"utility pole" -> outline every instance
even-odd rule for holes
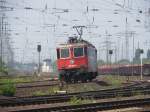
[[[111,42],[110,37],[111,36],[113,35],[108,34],[106,30],[105,34],[106,33],[105,37],[105,41],[104,41],[100,44],[103,44],[104,49],[106,52],[106,62],[108,66],[108,62],[110,61],[109,49],[110,50],[114,49],[112,48],[112,44],[114,44],[114,42]]]
[[[0,62],[0,67],[1,69],[3,65],[3,61],[2,52],[2,45],[3,47],[2,42],[2,38],[1,40],[1,55],[0,59],[1,57]]]
[[[146,5],[145,10],[145,27],[149,32],[150,30],[150,6],[149,8],[150,4],[150,1],[147,0],[145,3],[145,7]]]
[[[147,51],[150,47],[150,41],[146,40],[144,43],[146,47]]]
[[[110,46],[109,45],[110,41],[108,41],[108,36],[110,35],[107,34],[107,30],[106,33],[106,42],[105,40],[106,44],[106,61],[108,65],[109,55],[108,53],[110,48],[109,49]]]
[[[99,60],[101,60],[101,56],[100,51],[101,53],[100,47],[100,43],[98,47],[99,55]]]
[[[4,15],[4,11],[2,10],[5,10],[1,7],[5,5],[3,5],[4,1],[2,0],[0,2],[0,12],[1,10],[0,15],[0,43],[1,41],[0,45],[1,43],[0,48],[0,59],[1,57],[0,64],[1,69],[3,65],[3,40],[2,40],[4,35],[3,34],[3,27],[4,27],[3,23]]]
[[[104,42],[106,46],[106,61],[108,65],[109,57],[109,51],[111,48],[111,44],[112,44],[110,40],[110,37],[111,35],[107,33],[107,30],[106,33],[106,41]]]
[[[115,53],[115,63],[117,63],[117,46],[115,44],[115,51],[114,49]],[[119,51],[118,50],[118,52],[119,52]]]
[[[13,53],[10,45],[9,36],[9,31],[11,30],[7,29],[10,27],[8,27],[9,23],[8,25],[7,21],[6,17],[7,19],[6,12],[7,11],[11,11],[12,9],[11,7],[7,7],[6,4],[6,0],[0,0],[0,55],[1,61],[0,65],[2,66],[2,62],[5,62],[7,65],[10,61],[11,63],[13,59]]]
[[[118,38],[118,40],[115,51],[116,55],[115,53],[116,57],[116,63],[120,69],[120,64],[119,60],[121,59],[120,56],[120,48],[121,50],[120,45],[120,41],[121,37],[120,36],[116,38]],[[117,72],[119,73],[117,73],[118,75],[117,74],[119,80],[119,78],[120,70],[119,68]],[[118,49],[117,47],[118,45]],[[118,63],[117,64],[117,62],[118,62]]]
[[[118,36],[117,39],[116,51],[117,55],[116,53],[117,57],[117,61],[119,61],[121,59],[120,57],[121,51],[120,53],[121,47],[120,49],[121,46],[120,45],[121,41],[120,43],[121,39],[121,36]]]
[[[143,65],[142,58],[143,60],[142,54],[144,53],[143,49],[140,49],[140,53],[141,63],[141,72],[140,79],[143,80]]]
[[[1,68],[3,65],[3,44],[4,30],[4,22],[3,24],[4,15],[2,15],[0,23],[0,36],[1,46],[1,50],[0,48],[1,54],[0,52],[1,56]]]
[[[113,54],[113,50],[109,50],[110,60],[110,68],[111,66],[111,62],[112,64],[111,60],[112,54]]]
[[[135,53],[134,48],[134,33],[132,33],[133,41],[133,46],[132,50],[133,48],[132,60],[132,77],[134,73],[134,51]]]
[[[128,20],[126,16],[126,23],[125,27],[126,25],[125,32],[125,47],[126,57],[124,58],[129,59],[129,44],[128,31]]]

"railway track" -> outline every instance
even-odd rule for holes
[[[40,87],[53,86],[61,84],[58,82],[60,81],[52,80],[46,80],[44,81],[37,81],[31,82],[21,83],[18,85],[16,85],[17,90],[18,89],[25,88]],[[46,83],[46,82],[50,84],[38,84],[39,83]],[[93,81],[93,82],[98,84],[98,82],[97,81]],[[80,83],[82,83],[81,81]],[[88,83],[87,81],[86,83]],[[72,83],[71,82],[71,84],[72,84]],[[36,83],[37,83],[37,84],[36,84]]]
[[[57,81],[55,80],[51,79],[53,80],[41,80],[28,82],[16,82],[13,84],[26,84],[39,83],[52,81]],[[4,85],[8,83],[0,83],[0,85]]]
[[[69,105],[61,106],[53,107],[37,108],[26,109],[18,110],[13,110],[10,112],[59,112],[57,111],[62,112],[81,112],[79,111],[86,112],[93,112],[105,110],[117,109],[131,107],[143,106],[148,105],[150,104],[150,98],[145,98],[141,99],[133,99],[135,100],[131,99],[126,100],[114,101],[103,102],[95,103],[84,104],[78,105]]]
[[[58,80],[44,80],[46,81],[42,80],[44,81],[35,81],[31,82],[19,83],[20,84],[15,86],[19,89],[20,88],[27,88],[38,87],[42,87],[46,86],[44,87],[48,86],[52,86],[59,85],[60,84]],[[39,83],[46,83],[46,82],[50,84],[38,84]],[[93,81],[93,82],[98,84],[98,82],[97,81]],[[82,83],[81,81],[80,83]],[[88,83],[87,81],[86,83]],[[71,84],[72,84],[72,83],[71,82]],[[36,83],[37,83],[37,84],[36,84]]]
[[[38,84],[38,81],[37,84],[35,82],[34,84],[30,83],[27,84],[17,85],[16,86],[17,89],[29,88],[38,87],[43,87],[52,86],[59,85],[59,82],[57,81],[50,81],[48,82],[47,80],[47,83],[50,83],[48,84]]]
[[[17,89],[31,88],[38,87],[43,87],[52,86],[59,85],[59,82],[54,80],[42,80],[44,81],[40,81],[26,82],[21,82],[15,83]],[[5,83],[1,83],[0,86],[7,84]]]
[[[38,104],[51,103],[66,102],[70,100],[71,98],[75,96],[75,97],[83,99],[88,98],[100,99],[118,97],[128,96],[132,96],[136,94],[150,94],[150,88],[149,84],[144,85],[140,85],[134,84],[136,85],[131,85],[127,87],[124,87],[113,89],[104,90],[96,91],[83,92],[77,93],[61,94],[45,96],[33,97],[17,97],[5,99],[0,99],[0,105],[1,107],[8,106],[26,105]]]

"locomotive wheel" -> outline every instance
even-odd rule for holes
[[[64,80],[67,84],[68,82],[68,78],[66,74],[64,76]]]
[[[80,74],[76,75],[75,79],[75,83],[77,83],[80,79],[79,75]]]
[[[70,73],[66,73],[65,78],[65,82],[67,83],[71,83],[72,81],[72,77]]]
[[[78,71],[74,76],[74,83],[77,83],[80,79],[80,73]]]
[[[64,75],[60,74],[59,75],[59,79],[60,81],[64,81],[65,80]]]
[[[88,73],[87,76],[88,81],[91,82],[93,78],[93,76],[92,78],[93,73]]]
[[[73,75],[72,78],[72,83],[76,83],[77,81],[76,75]]]
[[[65,81],[65,70],[64,72],[63,70],[59,72],[59,80],[61,81]]]
[[[84,72],[81,76],[81,80],[83,83],[87,82],[87,76]]]
[[[89,82],[92,82],[92,78],[93,79],[90,75],[88,79],[89,79]]]

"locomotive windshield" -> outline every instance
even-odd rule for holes
[[[61,58],[65,58],[69,57],[69,49],[67,48],[63,49],[61,49],[61,54],[60,52],[61,55],[60,56]]]
[[[83,48],[81,47],[77,47],[79,48],[74,48],[74,57],[79,57],[84,55],[83,52]]]

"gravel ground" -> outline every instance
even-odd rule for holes
[[[90,91],[100,90],[105,89],[113,88],[116,86],[111,85],[109,81],[107,80],[107,76],[101,75],[103,76],[98,76],[97,79],[92,82],[88,83],[69,84],[63,84],[65,85],[61,88],[57,87],[59,86],[55,86],[51,87],[51,86],[29,88],[17,89],[15,96],[31,96],[37,91],[41,91],[46,93],[48,91],[52,88],[56,88],[61,90],[66,91],[69,93],[77,92]],[[58,103],[56,104],[44,104],[38,105],[22,106],[17,107],[1,108],[0,106],[0,112],[6,111],[14,109],[18,109],[31,108],[36,108],[43,107],[43,108],[51,106],[55,106],[66,105],[66,103]],[[139,81],[139,77],[135,76],[131,77],[133,76],[128,77],[126,76],[111,76],[115,79],[120,79],[122,84],[118,86],[122,86],[130,84],[134,82],[135,81]],[[136,110],[136,108],[130,109],[132,108],[127,108],[129,109],[121,110],[107,111],[110,112],[134,112],[134,109]],[[96,102],[111,101],[115,99],[103,99],[101,100],[96,100]],[[45,81],[43,82],[38,82],[39,85],[46,84],[51,84],[51,82],[49,81]],[[144,77],[144,81],[146,81],[150,79],[150,77]],[[30,83],[26,85],[37,85],[37,83]],[[119,100],[124,99],[126,98],[120,98],[120,97],[114,100]],[[20,84],[16,86],[21,86],[25,84]],[[6,98],[8,97],[2,96],[0,96],[2,98]],[[142,97],[144,96],[138,96],[137,98]],[[135,98],[137,97],[133,97]],[[105,112],[107,112],[106,110]]]
[[[54,91],[60,91],[58,90],[65,91],[68,93],[80,92],[89,91],[102,90],[100,89],[112,88],[108,86],[104,86],[100,84],[100,81],[98,84],[94,82],[89,82],[91,83],[86,83],[70,84],[66,84],[62,87],[61,88],[58,86],[45,86],[41,87],[25,88],[17,89],[15,96],[32,96],[33,94],[34,93],[40,91],[44,93],[49,93],[47,92],[54,89]]]
[[[130,85],[128,84],[135,83],[132,81],[137,81],[136,78],[138,77],[132,77],[128,78],[130,79],[128,82],[127,78],[129,77],[123,76],[111,76],[112,80],[119,80],[121,84],[116,84],[114,85],[110,84],[110,78],[108,81],[108,77],[111,77],[109,76],[104,75],[100,75],[94,80],[93,81],[93,82],[84,83],[70,84],[64,84],[64,86],[63,87],[55,86],[41,86],[37,87],[21,88],[17,88],[15,96],[32,96],[34,93],[39,92],[46,95],[47,94],[51,94],[49,91],[53,91],[52,93],[53,95],[54,93],[54,91],[59,91],[59,90],[66,91],[68,93],[79,92],[90,91],[94,91],[98,90],[107,89],[123,86]],[[43,82],[44,81],[40,82],[23,83],[16,84],[18,85],[15,86],[28,86],[33,85],[31,86],[38,85],[45,85],[55,83],[57,82],[58,84],[57,80],[56,82],[52,81],[51,83],[51,81],[47,81],[47,79]],[[3,97],[2,95],[1,97]]]
[[[40,108],[55,107],[69,105],[71,104],[68,102],[64,103],[60,103],[46,104],[33,105],[23,106],[9,107],[3,107],[5,108],[0,107],[1,112],[7,112],[17,110],[33,109],[36,108],[34,109],[39,108]],[[93,103],[96,102],[94,103],[99,102],[108,102],[113,101],[124,100],[135,99],[146,98],[150,98],[150,97],[149,95],[145,95],[145,96],[140,95],[138,96],[130,97],[116,98],[102,99],[93,101]],[[113,110],[107,112],[135,112],[139,112],[135,109],[141,110],[139,109],[144,109],[142,108],[135,107],[135,108],[118,109],[117,108],[118,111],[115,110],[117,109]],[[104,112],[108,111],[104,111],[101,111]]]
[[[105,80],[107,76],[111,76],[117,79],[123,80],[124,82],[137,81],[141,81],[140,77],[141,78],[140,76],[125,76],[111,75],[99,75],[98,78],[101,79]],[[143,76],[143,81],[150,81],[150,76]]]
[[[120,109],[116,109],[104,111],[97,111],[100,112],[140,112],[144,109],[141,107],[131,107],[133,108],[128,108]]]

